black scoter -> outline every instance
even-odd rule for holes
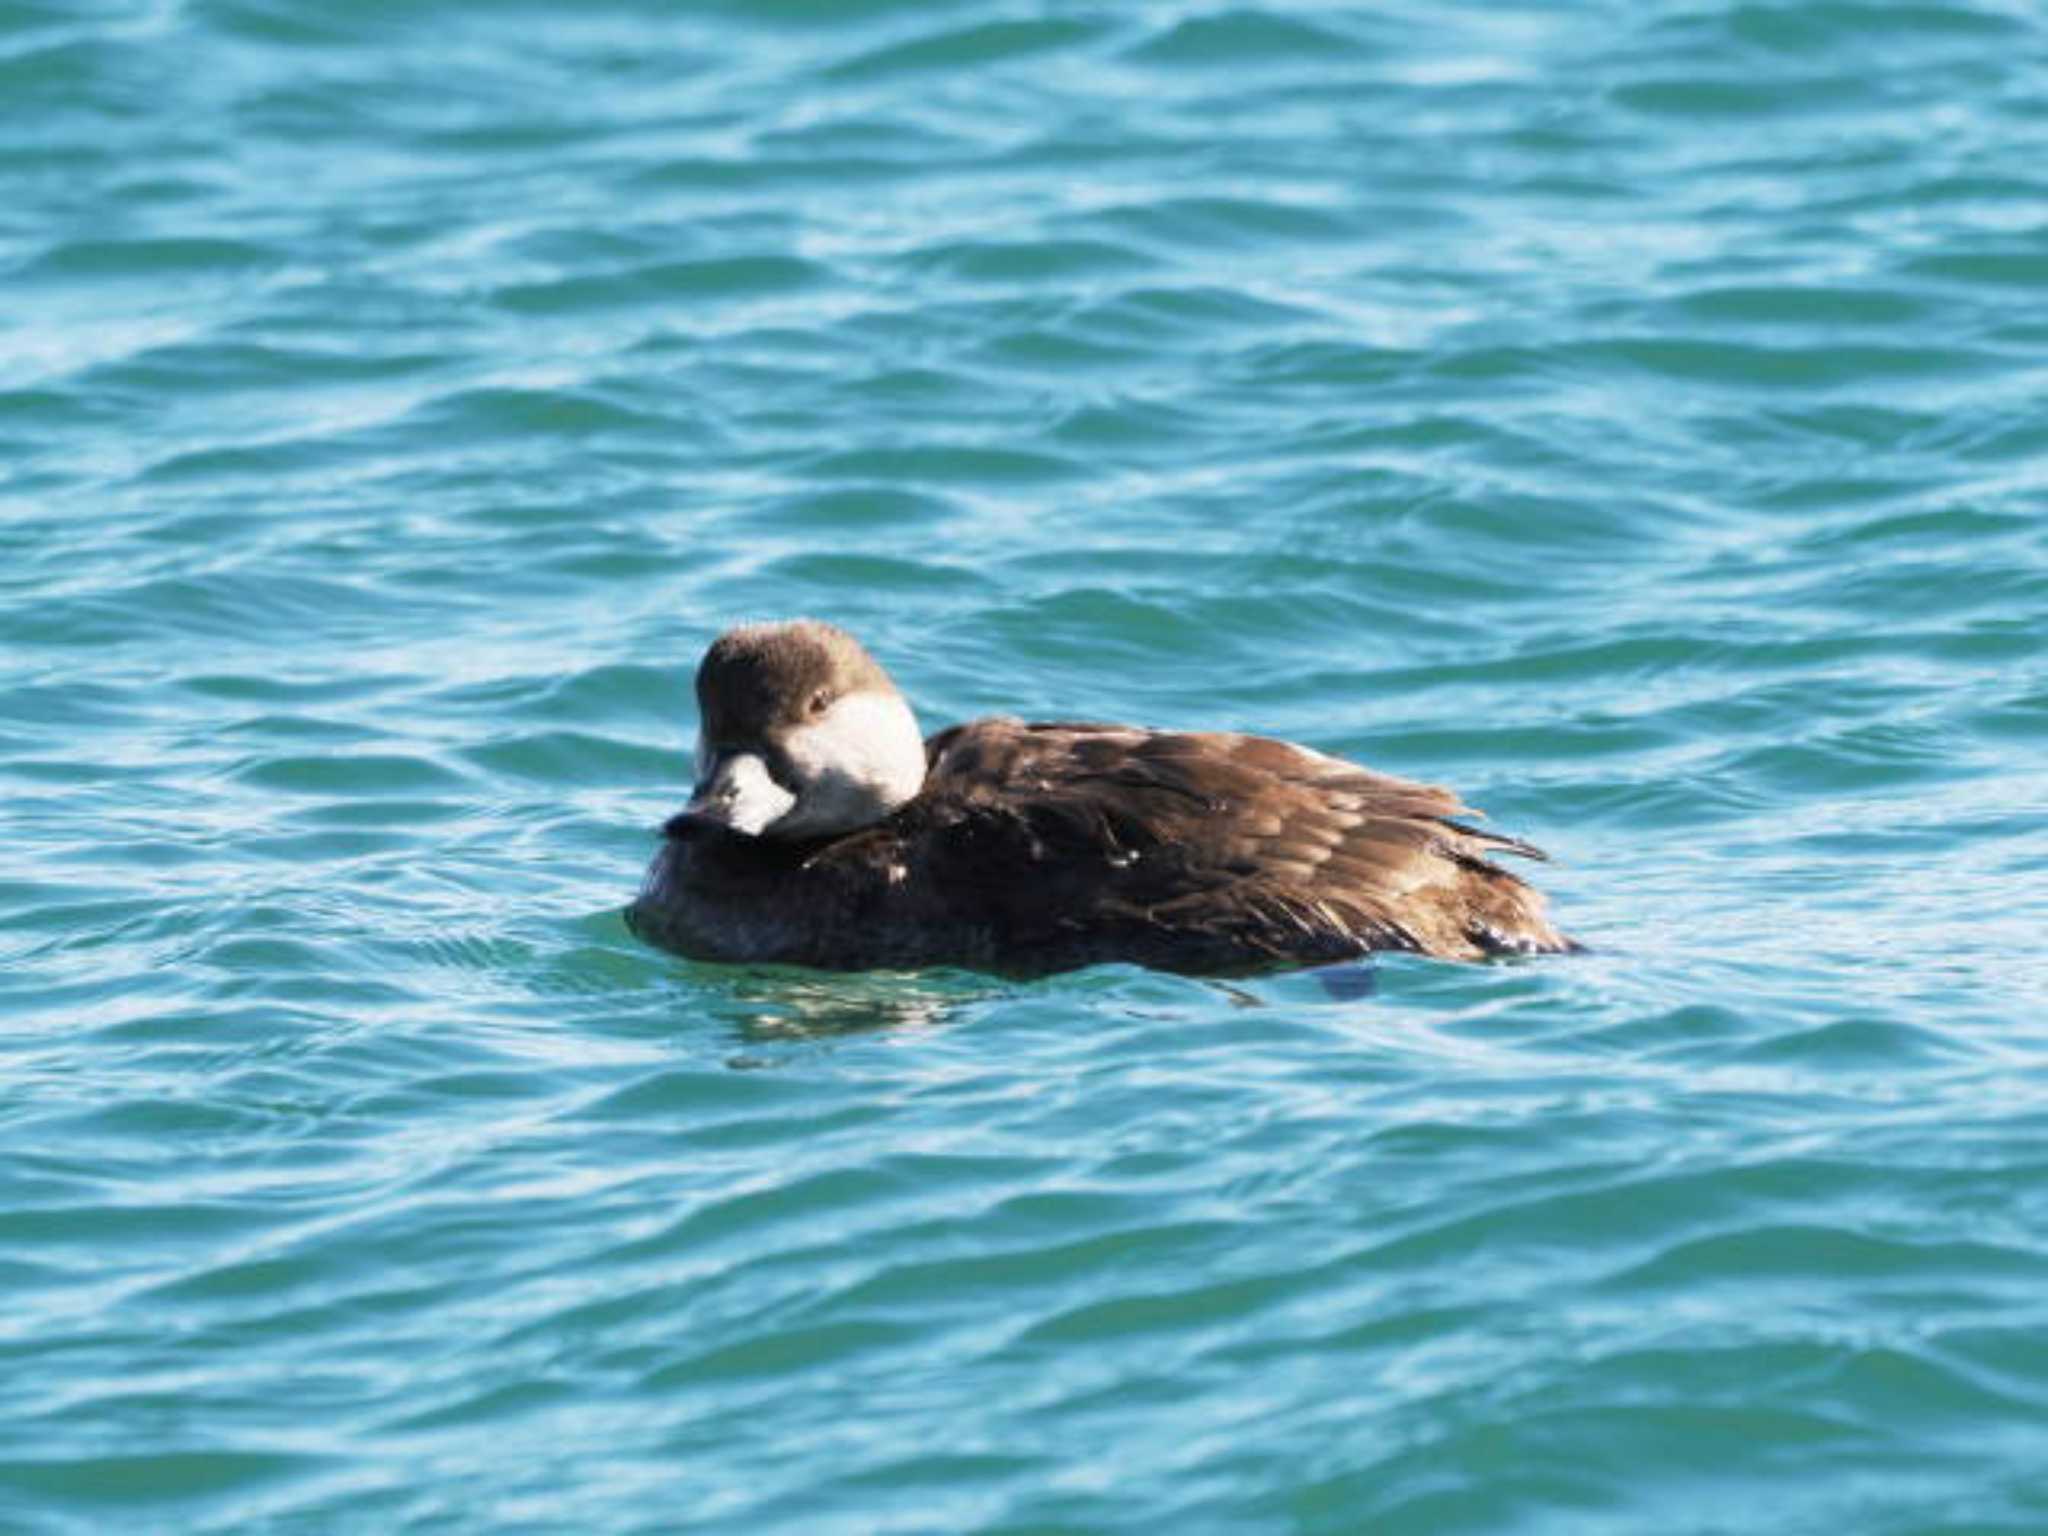
[[[668,824],[627,921],[643,939],[693,958],[848,970],[953,966],[1012,975],[1040,975],[1104,962],[1128,962],[1188,974],[1235,974],[1351,960],[1374,951],[1409,951],[1460,961],[1578,949],[1545,915],[1543,897],[1492,856],[1543,857],[1529,844],[1467,824],[1473,812],[1448,790],[1384,775],[1289,742],[1233,732],[1173,732],[1110,724],[990,718],[954,726],[924,740],[904,696],[856,639],[830,624],[801,620],[728,630],[709,649],[695,678],[701,724],[693,799]]]

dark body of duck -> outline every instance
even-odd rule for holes
[[[1543,898],[1490,855],[1542,856],[1527,844],[1463,824],[1470,811],[1449,791],[1379,774],[1284,741],[1232,733],[1174,733],[1103,724],[981,719],[921,740],[902,697],[857,641],[830,626],[804,621],[731,631],[712,646],[697,677],[702,724],[697,795],[670,823],[627,920],[641,937],[696,959],[784,963],[840,970],[948,965],[1025,976],[1120,960],[1183,973],[1224,974],[1351,960],[1375,950],[1402,950],[1461,960],[1577,949],[1544,915]]]

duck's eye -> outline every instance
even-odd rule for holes
[[[829,691],[821,689],[814,693],[810,698],[807,705],[808,713],[814,717],[822,715],[830,705],[831,699]]]

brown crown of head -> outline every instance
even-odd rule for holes
[[[719,742],[747,742],[774,739],[824,713],[836,699],[857,691],[895,692],[894,683],[853,636],[834,626],[813,619],[736,627],[719,636],[708,649],[697,672],[696,687],[702,727],[708,739]]]

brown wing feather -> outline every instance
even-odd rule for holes
[[[1475,813],[1448,790],[1384,775],[1282,741],[1238,734],[1152,732],[1110,725],[989,720],[955,728],[931,739],[927,794],[1004,828],[981,833],[1009,888],[991,895],[1011,931],[1089,929],[1134,958],[1190,970],[1269,961],[1325,960],[1385,947],[1459,958],[1574,948],[1545,918],[1541,896],[1488,856],[1497,852],[1542,857],[1526,843],[1464,824]],[[1017,880],[1020,856],[1033,878]]]

